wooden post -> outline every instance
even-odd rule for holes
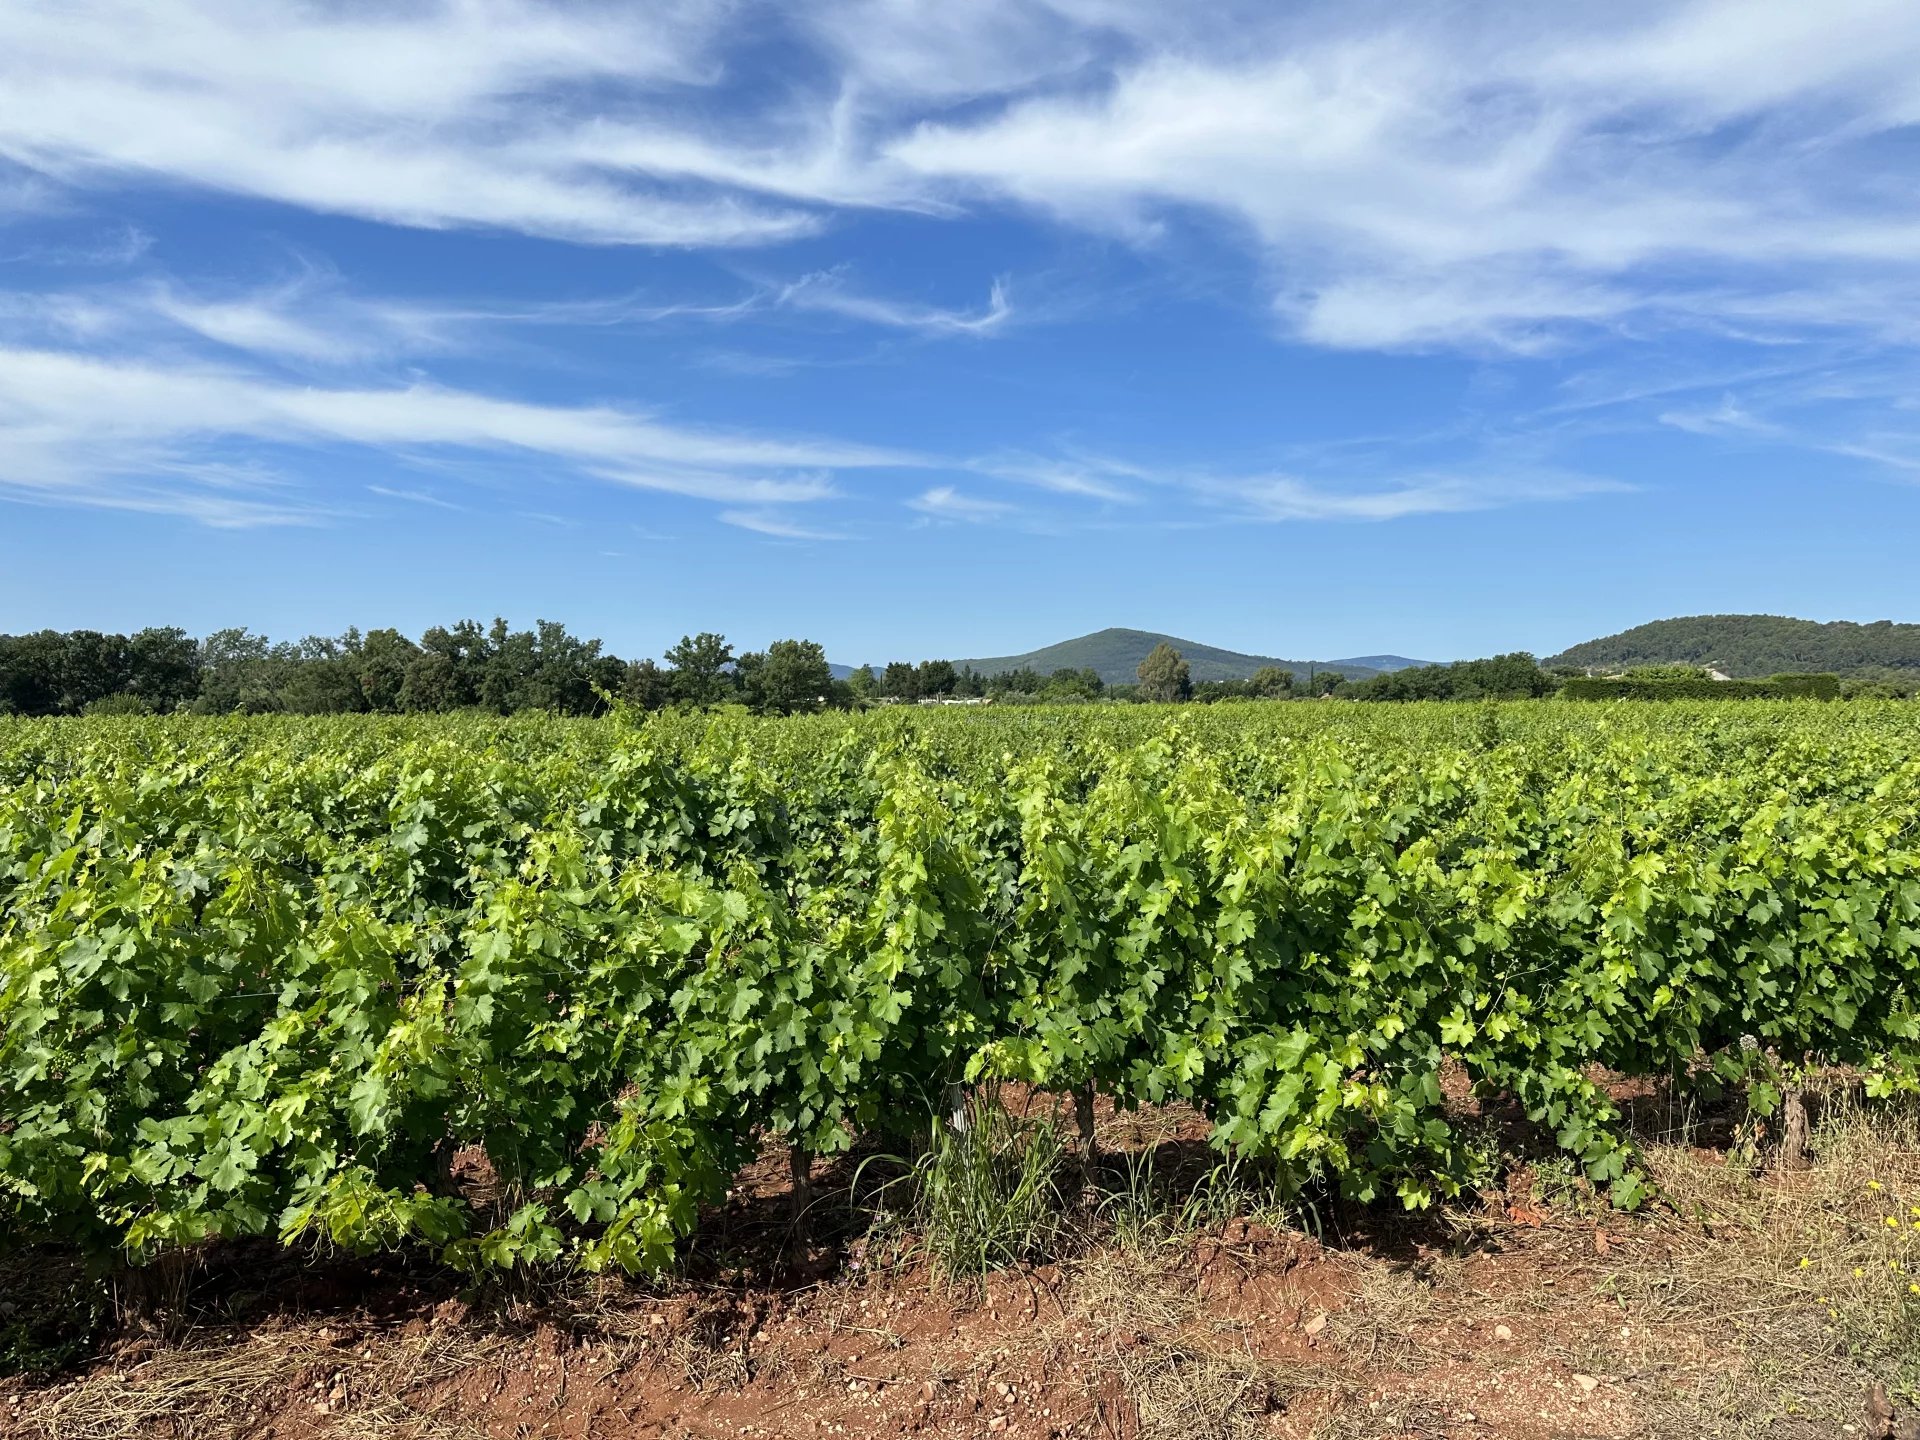
[[[1810,1129],[1809,1116],[1805,1091],[1796,1086],[1786,1089],[1783,1098],[1783,1125],[1781,1143],[1781,1165],[1783,1169],[1796,1171],[1808,1168],[1810,1161],[1809,1133]]]
[[[1094,1100],[1095,1096],[1093,1080],[1087,1079],[1074,1089],[1074,1105],[1081,1150],[1082,1167],[1091,1167],[1097,1157],[1097,1139],[1095,1129]]]
[[[797,1229],[804,1230],[812,1198],[811,1179],[812,1151],[796,1143],[790,1143],[789,1151],[790,1171],[790,1197],[793,1223]]]

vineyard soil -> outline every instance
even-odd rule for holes
[[[0,1381],[0,1433],[39,1440],[321,1440],[327,1436],[467,1440],[867,1436],[1295,1437],[1306,1440],[1383,1440],[1389,1436],[1559,1437],[1830,1436],[1862,1420],[1875,1381],[1900,1393],[1899,1335],[1875,1333],[1876,1291],[1900,1292],[1873,1233],[1890,1195],[1920,1195],[1920,1150],[1912,1117],[1829,1112],[1817,1132],[1815,1165],[1798,1173],[1756,1171],[1722,1149],[1649,1137],[1649,1156],[1672,1204],[1623,1216],[1586,1190],[1515,1164],[1506,1187],[1449,1216],[1415,1219],[1381,1209],[1328,1212],[1313,1233],[1245,1204],[1193,1226],[1166,1221],[1144,1237],[1091,1232],[1060,1252],[965,1283],[932,1274],[912,1235],[878,1231],[829,1183],[847,1175],[820,1167],[825,1241],[797,1247],[787,1223],[784,1153],[751,1165],[680,1275],[646,1283],[581,1278],[473,1289],[447,1272],[400,1260],[290,1259],[242,1246],[208,1252],[176,1310],[108,1329],[96,1358],[65,1375]],[[1205,1124],[1178,1111],[1116,1116],[1103,1106],[1098,1134],[1109,1178],[1151,1155],[1170,1179],[1169,1202],[1206,1172],[1184,1138]]]

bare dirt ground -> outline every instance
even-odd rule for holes
[[[1279,1207],[1217,1171],[1197,1115],[1100,1115],[1101,1163],[1040,1252],[975,1279],[946,1275],[913,1216],[890,1217],[870,1167],[818,1165],[805,1241],[789,1221],[785,1154],[770,1152],[706,1224],[681,1275],[649,1283],[580,1276],[467,1288],[461,1278],[408,1259],[290,1256],[271,1246],[222,1246],[174,1278],[175,1293],[105,1321],[62,1367],[0,1379],[0,1434],[48,1440],[446,1440],[928,1436],[1384,1440],[1388,1437],[1920,1436],[1920,1126],[1911,1114],[1834,1106],[1818,1122],[1811,1168],[1772,1169],[1704,1130],[1647,1142],[1663,1201],[1633,1216],[1614,1213],[1552,1161],[1511,1156],[1502,1181],[1453,1213],[1415,1217],[1332,1205]],[[0,1276],[0,1327],[59,1309],[79,1282],[58,1256],[15,1255]]]

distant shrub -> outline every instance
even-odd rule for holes
[[[151,706],[140,696],[126,693],[119,693],[95,699],[84,706],[82,712],[86,716],[139,716],[153,713]]]
[[[1707,668],[1688,664],[1667,664],[1631,667],[1625,673],[1624,679],[1639,682],[1659,682],[1685,680],[1712,680],[1712,675]]]

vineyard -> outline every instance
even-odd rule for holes
[[[1896,704],[1831,707],[1757,700],[1734,705],[1260,706],[751,718],[19,721],[0,723],[0,1229],[138,1261],[217,1236],[321,1237],[352,1249],[420,1245],[470,1269],[557,1260],[657,1270],[770,1136],[817,1156],[939,1112],[954,1088],[999,1080],[1137,1106],[1186,1101],[1209,1119],[1217,1148],[1266,1168],[1284,1190],[1331,1185],[1353,1199],[1429,1207],[1471,1182],[1475,1145],[1441,1090],[1448,1074],[1520,1108],[1623,1207],[1649,1193],[1604,1076],[1742,1094],[1764,1116],[1807,1064],[1858,1067],[1871,1094],[1910,1087],[1920,1053],[1920,711]],[[479,1150],[513,1203],[483,1212],[452,1183],[453,1157]]]

